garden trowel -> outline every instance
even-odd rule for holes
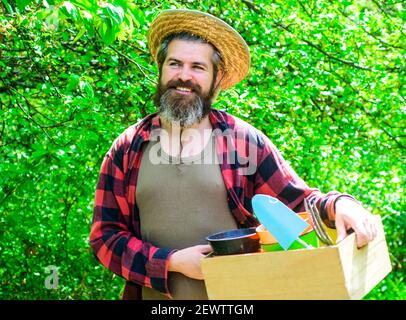
[[[307,248],[312,248],[312,247],[299,238],[300,234],[310,225],[298,216],[298,215],[279,200],[271,196],[261,194],[257,194],[252,199],[252,204],[255,215],[263,226],[269,231],[280,244],[284,250],[288,250],[291,245],[294,241],[298,241]]]

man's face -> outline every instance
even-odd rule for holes
[[[158,106],[161,117],[169,122],[177,122],[183,127],[189,127],[194,124],[199,123],[210,111],[211,103],[214,93],[213,65],[212,61],[213,49],[211,45],[192,41],[174,40],[169,43],[167,56],[163,64],[155,102]]]

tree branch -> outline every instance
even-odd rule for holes
[[[309,13],[306,8],[302,2],[303,1],[297,0],[299,4],[307,15],[308,15],[310,19],[311,18],[313,17],[312,14]]]
[[[155,85],[158,83],[156,81],[151,79],[144,71],[143,69],[148,70],[149,72],[149,70],[145,68],[138,63],[134,60],[128,56],[120,52],[112,46],[110,45],[111,46],[107,46],[115,52],[122,57],[126,59],[132,63],[136,65],[141,72],[149,81]]]
[[[54,122],[54,123],[50,125],[46,125],[40,124],[41,128],[52,128],[57,127],[64,126],[65,123],[72,121],[77,110],[73,111],[70,115],[69,118],[60,122],[57,122],[52,119],[51,119],[38,110],[35,106],[31,104],[27,98],[17,90],[11,86],[7,84],[6,90],[10,93],[9,89],[10,90],[14,91],[16,93],[24,99],[26,104],[27,105],[29,109],[33,109],[35,113],[39,114],[40,115],[49,121]],[[2,82],[5,84],[4,80],[2,78]],[[30,117],[32,117],[31,114]]]
[[[342,63],[358,69],[375,72],[375,70],[366,67],[360,66],[355,63],[351,61],[347,61],[336,57],[327,52],[323,49],[317,45],[314,44],[306,39],[300,38],[300,40],[304,42],[311,47],[315,49],[328,57],[333,60],[338,61]],[[275,23],[275,26],[283,29],[287,31],[292,34],[294,33],[287,27],[281,23]]]
[[[261,10],[255,6],[255,5],[252,1],[246,0],[242,0],[243,3],[250,9],[258,14],[261,14]]]
[[[387,12],[388,11],[384,9],[376,0],[372,0],[372,1],[378,8],[387,18],[391,20],[392,24],[393,22],[391,15]]]
[[[16,98],[16,103],[18,107],[23,113],[25,116],[25,118],[29,121],[33,122],[35,125],[41,129],[50,141],[61,147],[65,147],[71,143],[72,141],[67,142],[67,143],[62,145],[52,138],[45,129],[49,128],[47,127],[42,125],[35,120],[30,114],[26,112],[17,99]],[[1,80],[8,89],[9,87],[9,95],[12,96],[10,88],[11,89],[4,81],[4,79],[1,79]]]
[[[336,57],[327,52],[320,47],[307,40],[303,39],[302,40],[310,46],[314,48],[320,52],[327,56],[331,59],[342,63],[348,65],[357,69],[369,71],[373,71],[374,72],[375,70],[365,67],[357,65],[357,64],[351,61],[347,61]]]
[[[352,19],[344,12],[342,10],[338,9],[338,12],[347,19],[357,26],[360,26],[366,34],[367,34],[376,40],[380,43],[387,47],[391,47],[397,49],[406,49],[406,47],[405,46],[401,46],[388,43],[379,38],[366,30],[363,25],[358,24]]]
[[[26,51],[30,51],[31,53],[29,56],[30,59],[37,70],[40,74],[42,73],[38,65],[34,60],[33,58],[35,55],[35,53],[28,41],[26,41],[29,37],[24,34],[24,33],[20,33],[23,35],[23,39],[22,43],[24,48]],[[55,85],[48,71],[46,69],[42,71],[44,71],[48,79],[55,91],[59,98],[62,98],[62,96],[59,91],[57,87]],[[42,74],[44,82],[47,82],[47,80]],[[27,45],[29,50],[26,50],[26,47]]]
[[[406,149],[406,146],[402,144],[400,140],[396,137],[394,136],[381,125],[381,121],[382,122],[386,125],[388,125],[387,122],[383,121],[370,112],[369,112],[363,105],[361,109],[371,120],[371,117],[376,126],[380,129],[387,135],[402,149]],[[364,101],[369,103],[376,104],[374,101],[365,99],[360,93],[360,92],[351,85],[347,80],[337,73],[333,71],[332,70],[332,74],[336,75],[339,79],[346,83],[347,86],[359,97]]]

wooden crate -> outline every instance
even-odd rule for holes
[[[227,300],[238,299],[244,300],[257,299],[360,299],[375,287],[391,270],[389,255],[381,220],[378,215],[379,231],[377,237],[367,245],[360,249],[356,247],[355,234],[348,235],[339,245],[311,249],[271,252],[266,252],[238,255],[208,257],[202,260],[202,267],[209,299],[223,299]]]

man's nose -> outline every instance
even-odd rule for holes
[[[178,78],[184,82],[191,80],[192,80],[192,74],[190,68],[186,67],[182,67],[178,75]]]

